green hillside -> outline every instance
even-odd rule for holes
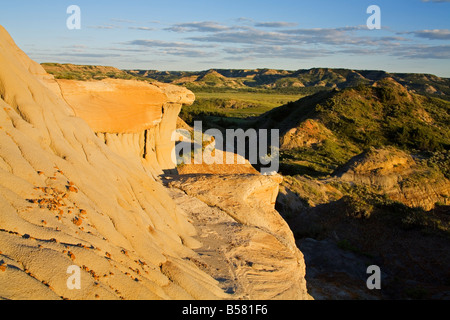
[[[391,146],[416,154],[442,152],[450,149],[450,102],[432,97],[427,97],[410,93],[402,86],[390,78],[377,82],[377,86],[362,86],[319,93],[275,109],[260,117],[257,126],[271,128],[278,128],[284,136],[290,129],[295,128],[308,119],[313,119],[332,132],[327,138],[312,146],[293,148],[285,148],[282,152],[286,167],[288,172],[296,172],[294,163],[301,163],[298,168],[308,167],[310,173],[321,174],[329,174],[358,154],[371,147],[377,148]]]
[[[214,69],[197,72],[188,72],[176,71],[172,72],[149,70],[127,70],[131,74],[151,78],[159,81],[183,85],[196,92],[203,91],[218,92],[230,89],[247,91],[264,90],[276,91],[284,93],[308,95],[319,91],[337,88],[341,89],[345,88],[371,84],[388,77],[403,85],[407,90],[424,95],[438,97],[443,99],[450,100],[450,79],[427,74],[390,73],[377,70],[360,70],[320,68],[293,70],[256,69],[243,69],[239,70],[229,69]]]
[[[108,78],[129,80],[132,79],[146,81],[151,81],[151,79],[134,75],[122,70],[118,69],[114,67],[105,66],[83,65],[66,64],[50,63],[41,63],[42,67],[50,74],[51,74],[57,79],[63,79],[83,81],[94,80],[100,80]]]

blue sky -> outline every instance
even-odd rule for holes
[[[320,67],[385,70],[391,72],[406,72],[429,73],[450,78],[450,0],[369,0],[318,0],[314,1],[290,0],[229,0],[225,1],[183,0],[136,0],[122,1],[48,0],[36,1],[22,0],[3,3],[0,13],[0,22],[10,33],[21,48],[33,59],[39,62],[109,65],[124,69],[187,70],[204,70],[212,68],[233,68],[237,69],[268,68],[293,70]],[[68,5],[78,5],[81,10],[81,30],[69,30],[66,26],[66,21],[69,16],[66,12]],[[378,5],[381,10],[381,30],[368,30],[366,23],[370,15],[366,11],[370,5]]]

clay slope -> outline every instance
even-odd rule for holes
[[[224,164],[186,164],[178,167],[176,171],[182,176],[172,176],[170,193],[180,207],[186,212],[198,231],[198,239],[203,245],[194,251],[200,256],[188,258],[216,279],[220,279],[220,284],[224,291],[234,293],[235,298],[252,299],[309,299],[304,278],[305,268],[302,255],[295,245],[294,238],[287,225],[274,208],[275,201],[281,177],[264,177],[255,170],[248,161],[238,161],[238,156],[233,154],[236,164],[225,164],[226,154],[215,148],[212,142],[207,148],[212,147],[215,153],[220,152],[224,160]],[[142,82],[119,80],[87,81],[58,80],[65,98],[80,117],[84,118],[112,150],[138,164],[142,162],[144,169],[161,161],[157,160],[162,152],[157,147],[166,139],[170,142],[171,134],[175,129],[177,112],[183,103],[187,104],[192,102],[190,91],[170,85],[155,83],[150,85]],[[151,114],[147,118],[139,111],[143,109],[142,102],[155,112],[160,111],[159,117]],[[161,124],[169,120],[171,124],[165,126],[166,137],[159,133]],[[183,136],[183,143],[194,143],[189,139]],[[208,156],[204,154],[203,161],[210,163]],[[128,91],[136,90],[142,97]],[[122,115],[129,114],[128,122]],[[100,119],[99,123],[92,122],[93,119]],[[115,125],[118,122],[124,129]],[[144,158],[143,149],[147,150]]]
[[[427,211],[435,208],[436,203],[441,203],[445,205],[449,205],[450,189],[450,181],[439,172],[432,172],[431,169],[417,163],[410,155],[403,151],[391,147],[380,149],[372,149],[354,158],[336,174],[343,181],[369,186],[383,190],[390,199],[398,201],[412,207],[420,207]]]
[[[187,259],[196,254],[190,249],[199,245],[192,237],[196,232],[181,210],[177,208],[162,186],[151,178],[140,165],[118,156],[100,140],[86,122],[77,117],[61,97],[51,92],[44,84],[51,82],[42,68],[28,58],[16,45],[4,29],[0,27],[0,266],[0,297],[6,299],[211,299],[227,298],[216,281]],[[81,267],[81,290],[70,290],[67,285],[68,269],[72,264]]]

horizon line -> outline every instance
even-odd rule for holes
[[[359,68],[337,67],[316,67],[293,69],[284,69],[264,67],[260,68],[211,68],[200,70],[169,70],[153,69],[131,68],[120,68],[113,65],[91,64],[62,63],[56,62],[39,62],[40,65],[45,64],[73,65],[76,66],[87,66],[110,67],[115,68],[119,70],[126,71],[146,71],[169,72],[204,72],[214,70],[234,70],[238,71],[249,70],[267,70],[284,71],[293,72],[303,70],[323,69],[338,70],[363,71],[368,71],[383,72],[391,74],[410,74],[425,75],[429,75],[441,78],[450,79],[450,75],[446,76],[440,76],[433,73],[415,72],[409,72],[389,71],[381,69],[363,69]]]

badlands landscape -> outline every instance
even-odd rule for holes
[[[449,79],[429,75],[407,74],[337,69],[283,70],[209,70],[201,72],[164,72],[152,70],[121,70],[111,67],[34,62],[18,47],[5,29],[0,29],[0,299],[131,300],[273,300],[449,299],[450,295],[449,217],[450,195]],[[280,173],[265,176],[241,154],[231,155],[244,160],[242,165],[173,163],[172,150],[182,137],[172,135],[178,128],[193,134],[194,121],[203,121],[206,129],[277,129],[280,133]],[[382,290],[368,290],[366,269],[372,265],[381,267]],[[68,267],[77,266],[81,270],[80,289],[70,289]]]
[[[278,177],[262,176],[256,173],[216,175],[181,176],[173,175],[176,168],[170,158],[174,143],[170,137],[176,128],[178,113],[182,107],[193,103],[194,95],[187,89],[157,82],[150,84],[133,80],[109,80],[89,82],[58,81],[18,48],[5,29],[0,27],[0,90],[1,94],[0,151],[1,193],[0,238],[0,298],[7,299],[205,299],[311,299],[306,288],[304,259],[287,224],[274,208],[280,182]],[[78,266],[81,270],[81,289],[68,288],[69,266]],[[165,178],[164,172],[173,174]]]

